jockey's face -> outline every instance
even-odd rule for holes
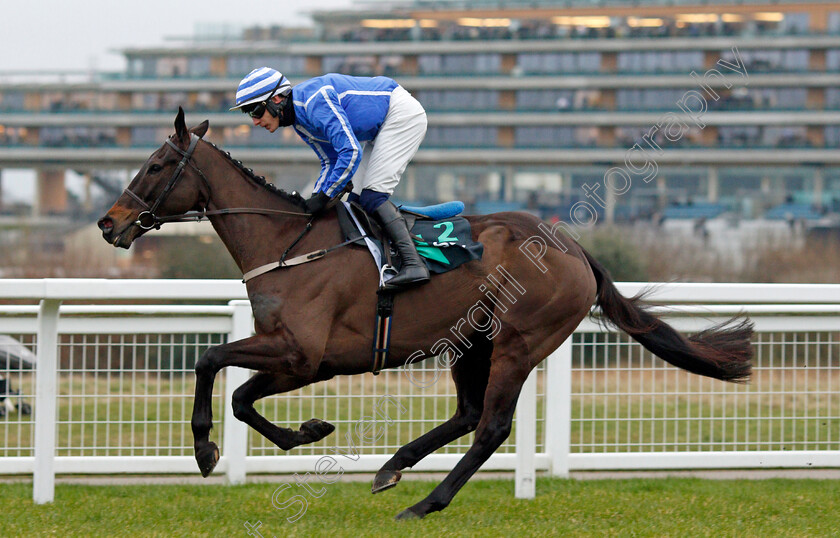
[[[253,125],[256,127],[262,127],[272,133],[276,131],[280,125],[280,119],[271,115],[267,109],[266,109],[260,118],[252,118]],[[283,98],[279,96],[272,96],[272,102],[279,104],[282,102]]]

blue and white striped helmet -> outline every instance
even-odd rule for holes
[[[237,89],[235,101],[235,106],[229,110],[234,110],[250,104],[264,101],[275,95],[287,95],[291,89],[291,85],[286,77],[279,72],[269,67],[262,67],[253,70],[245,77],[241,81]]]

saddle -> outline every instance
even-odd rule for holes
[[[429,269],[430,273],[442,273],[453,269],[471,260],[480,259],[483,254],[483,245],[472,240],[469,222],[458,215],[465,209],[463,202],[449,202],[427,207],[399,206],[419,254]],[[371,219],[361,206],[354,202],[343,202],[336,205],[339,223],[344,240],[351,245],[362,245],[370,251],[380,275],[380,285],[378,289],[371,371],[376,376],[386,365],[390,347],[390,337],[394,307],[394,291],[382,287],[388,278],[397,272],[399,261],[397,252],[391,249],[386,236],[375,221]]]
[[[459,215],[464,209],[463,202],[447,202],[427,207],[407,206],[398,206],[414,239],[417,250],[431,272],[438,274],[452,270],[469,261],[482,258],[483,252],[483,244],[472,240],[469,222]],[[346,202],[335,205],[344,240],[357,245],[365,245],[371,253],[384,283],[390,275],[382,271],[389,266],[398,269],[399,265],[398,253],[390,248],[382,248],[388,242],[377,222],[370,218],[361,206],[354,202]]]

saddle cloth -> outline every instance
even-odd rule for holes
[[[406,220],[418,251],[431,273],[444,273],[472,260],[482,259],[484,245],[472,239],[470,223],[462,217],[452,216],[438,220],[432,220],[426,216],[426,208],[406,207]],[[382,250],[381,231],[358,204],[343,202],[336,206],[342,231],[345,241],[357,239],[359,244],[363,240],[374,260],[385,283],[394,275],[387,271],[383,273],[384,259]],[[463,203],[454,202],[443,209],[439,207],[430,212],[437,214],[451,214],[452,210],[463,209]],[[397,252],[391,252],[391,259],[398,265]]]

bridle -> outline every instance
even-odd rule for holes
[[[145,230],[160,228],[161,220],[155,213],[176,185],[188,163],[196,170],[205,182],[207,181],[204,175],[191,161],[192,155],[200,139],[201,138],[191,133],[191,142],[186,152],[179,148],[168,138],[165,142],[183,157],[174,171],[164,189],[158,196],[151,206],[127,187],[123,192],[128,195],[135,201],[139,203],[144,209],[139,215],[134,224]]]
[[[181,160],[163,190],[151,205],[128,188],[123,191],[143,208],[134,224],[144,230],[159,229],[163,223],[170,222],[199,221],[208,216],[217,215],[245,213],[251,213],[273,215],[281,214],[295,216],[311,217],[308,213],[258,208],[230,208],[181,214],[161,217],[157,216],[156,212],[173,190],[184,171],[187,165],[191,166],[198,174],[209,188],[209,183],[205,175],[194,163],[192,159],[193,154],[201,137],[190,133],[190,145],[186,151],[178,148],[169,137],[165,142],[182,156]]]
[[[139,196],[128,188],[123,191],[144,209],[133,224],[144,230],[159,229],[163,223],[172,222],[199,221],[206,217],[216,215],[249,213],[254,214],[277,215],[279,214],[309,218],[309,221],[301,233],[284,252],[279,261],[262,265],[245,273],[243,277],[243,282],[278,268],[295,266],[322,258],[328,253],[364,239],[366,235],[351,239],[340,244],[286,260],[286,258],[291,251],[313,227],[314,216],[308,213],[259,208],[229,208],[196,212],[160,217],[155,214],[172,191],[188,165],[194,169],[210,189],[210,184],[203,172],[192,162],[193,154],[201,137],[191,133],[191,140],[188,149],[184,151],[177,147],[170,138],[165,142],[183,157],[182,158],[163,190],[151,206]],[[352,183],[348,183],[347,189],[352,190]]]

